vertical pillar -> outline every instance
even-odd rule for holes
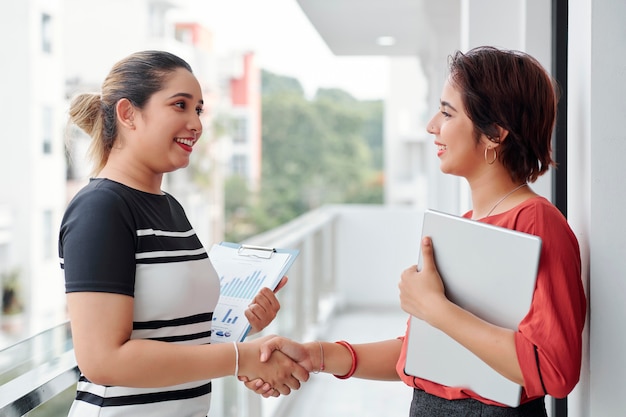
[[[626,56],[625,52],[626,30],[623,19],[626,14],[626,1],[588,0],[591,6],[588,18],[591,22],[591,66],[589,90],[591,94],[590,106],[591,176],[589,240],[590,249],[590,335],[591,403],[590,416],[615,416],[624,414],[623,387],[626,380],[626,334],[623,330],[626,313],[624,272],[626,268],[626,258],[623,251],[626,246],[625,222],[622,208],[626,202],[626,183],[623,179],[626,173],[626,133],[623,127],[624,113],[624,98],[626,94]],[[578,29],[571,26],[571,33]]]

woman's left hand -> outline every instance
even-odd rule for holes
[[[423,265],[421,271],[418,271],[416,265],[411,266],[402,273],[399,284],[401,308],[406,312],[418,318],[430,323],[436,314],[438,303],[448,302],[443,283],[435,264],[431,237],[425,237],[422,241],[421,245]]]
[[[244,313],[251,326],[250,334],[258,333],[264,329],[276,316],[281,307],[275,293],[285,286],[288,280],[287,276],[283,276],[281,280],[274,291],[273,291],[266,287],[262,288],[259,292],[253,299]]]

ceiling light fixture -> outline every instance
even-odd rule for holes
[[[391,36],[381,36],[376,39],[376,43],[380,46],[391,46],[395,45],[396,41],[395,37]]]

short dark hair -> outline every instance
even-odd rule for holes
[[[498,149],[498,158],[508,171],[515,182],[533,182],[555,164],[551,157],[551,140],[556,118],[558,97],[555,84],[549,74],[536,59],[526,53],[485,46],[472,49],[465,53],[458,51],[449,58],[450,81],[460,90],[465,110],[474,125],[476,137],[483,133],[492,141],[499,142],[497,126],[506,129],[509,133]]]
[[[102,85],[101,94],[93,93],[86,93],[80,94],[74,98],[70,106],[70,120],[92,137],[92,142],[89,150],[89,154],[95,165],[93,170],[96,174],[104,167],[117,136],[117,125],[116,104],[121,99],[126,98],[137,108],[143,108],[152,95],[162,89],[169,75],[180,68],[193,72],[190,66],[184,59],[165,51],[148,50],[131,54],[114,65]]]

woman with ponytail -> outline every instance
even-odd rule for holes
[[[219,297],[220,282],[204,248],[189,222],[182,207],[174,197],[160,188],[164,174],[187,166],[194,148],[201,136],[203,103],[201,88],[189,65],[177,56],[162,51],[145,51],[133,54],[117,63],[106,78],[99,94],[80,94],[71,103],[70,120],[92,137],[89,153],[94,167],[90,181],[69,203],[60,228],[59,253],[66,284],[67,302],[76,357],[81,374],[70,416],[90,417],[141,416],[176,416],[205,417],[208,413],[212,388],[211,379],[231,375],[262,379],[269,382],[276,392],[287,394],[308,379],[308,372],[283,354],[266,363],[259,362],[261,339],[243,343],[211,344],[212,314]],[[255,298],[246,315],[254,331],[262,330],[276,315],[280,305],[273,292],[265,287]]]

